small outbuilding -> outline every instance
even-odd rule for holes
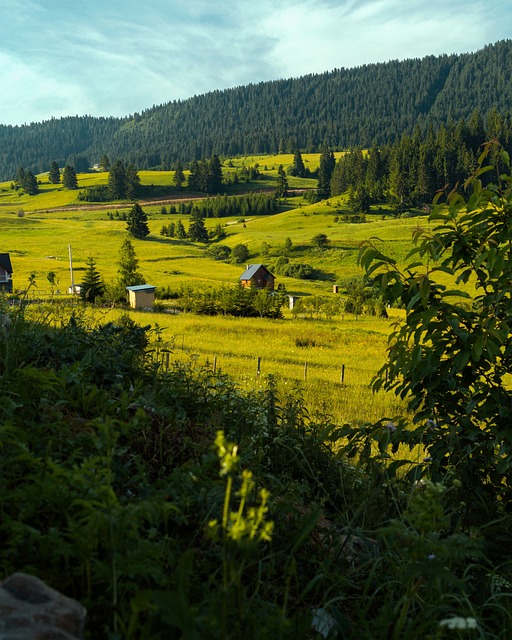
[[[244,273],[240,276],[240,280],[243,286],[247,288],[265,289],[266,288],[272,291],[274,290],[275,282],[275,276],[262,264],[254,264],[248,265]]]
[[[146,308],[151,308],[154,306],[155,298],[155,291],[156,287],[148,284],[132,286],[126,287],[128,294],[130,307],[135,309]]]
[[[13,272],[9,253],[0,253],[0,292],[12,293],[12,274]]]

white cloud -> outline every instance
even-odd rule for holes
[[[11,123],[38,121],[54,116],[81,114],[121,116],[178,98],[182,99],[212,90],[375,62],[473,50],[507,36],[512,10],[508,0],[496,0],[491,11],[483,0],[451,0],[316,0],[261,0],[247,3],[218,0],[214,3],[209,0],[151,0],[143,4],[138,0],[89,0],[85,3],[62,3],[56,10],[45,0],[3,0],[0,4],[0,23],[7,25],[0,41],[0,122]]]

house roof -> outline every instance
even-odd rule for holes
[[[9,253],[0,253],[0,267],[3,267],[8,273],[12,274],[12,272],[13,272]]]
[[[130,291],[136,292],[143,291],[151,292],[155,290],[156,288],[157,287],[152,285],[146,284],[142,285],[132,286],[127,286],[126,289]]]
[[[271,272],[262,264],[250,264],[242,274],[239,279],[242,280],[250,280],[257,272],[260,268],[265,270],[268,274],[272,276]]]

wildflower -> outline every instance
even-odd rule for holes
[[[429,429],[436,429],[437,427],[438,426],[436,421],[432,419],[428,419],[426,423],[426,427]]]
[[[439,624],[440,627],[445,627],[449,629],[463,630],[468,629],[476,629],[478,628],[476,619],[472,617],[454,617],[441,620]]]
[[[433,461],[433,457],[432,456],[428,456],[424,458],[423,461],[424,462],[426,463],[431,462]]]
[[[388,430],[392,433],[396,431],[396,425],[392,422],[390,421],[384,425],[384,428]]]
[[[427,556],[428,560],[434,560],[436,557],[436,555],[434,554],[430,554]]]

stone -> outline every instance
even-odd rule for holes
[[[83,636],[86,613],[85,608],[78,602],[49,587],[41,580],[36,577],[21,573],[16,573],[0,583],[0,640],[80,640]]]

